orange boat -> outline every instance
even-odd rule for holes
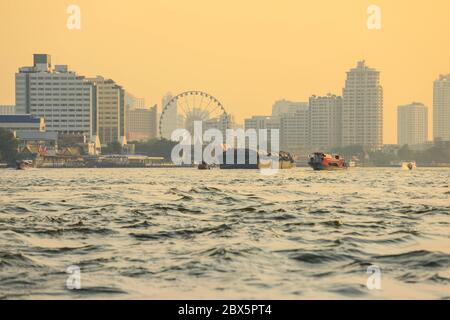
[[[348,167],[343,157],[339,155],[321,153],[317,152],[312,155],[310,155],[310,159],[308,163],[313,169],[317,171],[324,170],[332,170],[347,169]]]

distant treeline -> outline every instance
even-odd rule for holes
[[[178,143],[164,139],[155,139],[144,142],[128,141],[129,144],[135,145],[135,153],[140,155],[144,155],[152,157],[164,157],[166,161],[170,161],[171,157],[172,148]],[[123,150],[121,144],[118,142],[113,142],[102,148],[102,154],[121,154]]]
[[[352,146],[335,148],[331,151],[343,155],[348,161],[354,157],[355,157],[365,164],[369,165],[384,166],[403,161],[415,161],[423,165],[446,164],[450,163],[450,147],[446,146],[441,146],[435,145],[425,150],[421,151],[412,150],[408,145],[404,145],[397,150],[385,151],[369,151],[360,146]]]
[[[177,145],[177,142],[170,141],[165,139],[154,139],[147,142],[128,142],[135,145],[135,153],[137,154],[146,155],[152,157],[164,157],[166,161],[170,161],[172,149]]]
[[[0,128],[0,162],[10,163],[9,164],[14,162],[17,155],[18,142],[16,138],[14,136],[12,132],[3,128]]]

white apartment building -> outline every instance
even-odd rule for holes
[[[450,141],[450,74],[446,75],[440,75],[439,79],[434,81],[433,104],[433,133],[434,139],[441,139],[445,141]]]
[[[331,148],[336,147],[341,145],[342,125],[341,127],[342,117],[342,97],[329,94],[326,96],[312,96],[309,103],[310,107],[310,147],[326,152]]]
[[[75,72],[69,71],[67,65],[56,65],[52,71],[51,66],[51,56],[44,54],[34,54],[34,65],[31,67],[22,67],[16,74],[16,114],[30,114],[36,117],[44,117],[47,131],[69,134],[81,134],[90,137],[91,141],[95,141],[97,129],[96,114],[96,108],[93,98],[93,85],[83,77],[76,74]]]
[[[367,66],[364,61],[359,61],[356,67],[347,72],[347,77],[343,94],[342,123],[342,146],[359,145],[373,149],[380,149],[383,144],[383,91],[380,82],[380,72]]]
[[[15,105],[0,105],[0,115],[14,115],[15,113]]]
[[[397,114],[397,125],[398,145],[417,145],[426,143],[428,140],[428,108],[424,104],[415,102],[408,105],[399,106]]]

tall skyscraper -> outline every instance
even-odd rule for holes
[[[93,85],[82,76],[77,75],[75,72],[69,71],[67,65],[58,65],[52,70],[51,59],[49,55],[43,54],[34,54],[34,65],[31,67],[22,67],[16,74],[16,114],[30,114],[37,117],[44,117],[47,131],[52,131],[65,134],[79,134],[87,136],[92,141],[96,141],[97,127],[97,121],[96,116],[97,112],[94,100]]]
[[[347,77],[343,94],[342,123],[342,146],[359,145],[372,149],[378,149],[382,147],[383,143],[383,91],[380,82],[380,72],[365,65],[365,61],[359,61],[356,67],[347,72]]]
[[[89,79],[94,88],[94,94],[97,111],[98,121],[98,130],[100,141],[102,145],[107,145],[113,142],[118,142],[122,144],[126,144],[126,131],[125,93],[124,89],[112,80],[97,76],[99,77]]]
[[[342,98],[339,96],[329,94],[326,96],[312,96],[310,99],[310,146],[317,150],[321,150],[327,152],[329,148],[336,147],[341,145],[342,127],[341,125],[342,121]]]
[[[446,141],[450,141],[450,74],[446,75],[440,75],[439,79],[434,82],[433,105],[433,134],[435,139],[440,139]]]
[[[173,96],[170,92],[163,97],[162,102],[162,112],[164,115],[160,124],[162,137],[168,140],[170,140],[173,131],[180,127],[180,121],[178,115],[178,106],[176,101],[172,101]]]
[[[428,110],[426,106],[421,103],[414,103],[398,107],[397,121],[398,141],[398,145],[416,145],[426,143],[428,139]]]

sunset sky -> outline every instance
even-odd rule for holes
[[[32,64],[32,53],[51,53],[53,64],[68,64],[70,68],[85,76],[103,75],[114,80],[136,96],[146,98],[148,104],[160,104],[161,98],[168,90],[175,94],[187,90],[202,90],[216,96],[239,121],[253,114],[270,114],[273,101],[283,98],[298,101],[307,101],[310,95],[341,94],[346,71],[356,65],[357,60],[365,59],[368,65],[380,70],[384,93],[385,123],[385,143],[396,143],[396,106],[414,101],[425,103],[432,110],[432,82],[441,74],[450,72],[450,0],[444,0],[323,0],[317,1],[295,0],[127,0],[0,0],[0,104],[14,104],[14,74],[18,67]],[[367,8],[372,3],[382,8],[382,29],[378,31],[366,28]],[[66,9],[71,3],[81,7],[81,30],[68,30]]]

